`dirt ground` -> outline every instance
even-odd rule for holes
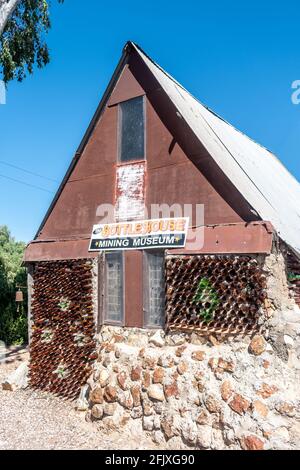
[[[155,447],[150,438],[138,436],[129,436],[116,432],[108,437],[98,430],[96,423],[85,422],[85,413],[76,411],[72,402],[59,399],[47,393],[34,391],[29,388],[13,392],[4,390],[0,387],[0,449],[104,449],[108,450],[127,449],[151,449]],[[6,376],[24,361],[28,360],[28,351],[23,348],[11,348],[6,351],[5,359],[0,362],[0,385]]]

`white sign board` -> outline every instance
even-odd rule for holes
[[[116,250],[130,250],[168,248],[176,248],[185,246],[189,221],[188,217],[180,218],[156,219],[147,220],[124,222],[108,224],[102,224],[94,225],[90,243],[89,251],[100,251],[105,250],[109,251]]]

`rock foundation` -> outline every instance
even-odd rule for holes
[[[183,448],[187,446],[202,449],[291,449],[300,447],[300,422],[299,393],[300,361],[294,362],[299,350],[286,345],[288,359],[284,360],[272,343],[260,335],[242,339],[238,338],[229,343],[213,344],[194,334],[177,333],[165,335],[163,331],[152,331],[104,326],[99,334],[98,360],[94,364],[93,374],[89,381],[89,407],[86,418],[98,422],[99,427],[108,431],[127,429],[133,433],[145,432],[151,435],[153,443],[171,449]],[[293,334],[294,345],[299,344],[299,334]],[[300,312],[295,310],[294,314],[300,318]]]

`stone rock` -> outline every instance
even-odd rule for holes
[[[232,428],[225,428],[223,431],[223,437],[224,441],[227,446],[233,445],[235,442],[235,434]]]
[[[231,409],[235,412],[241,415],[242,415],[248,410],[250,406],[250,402],[240,394],[236,394],[232,397],[234,398],[228,403]]]
[[[28,385],[28,364],[27,362],[23,362],[18,366],[16,370],[9,374],[7,378],[2,382],[2,386],[3,390],[12,391],[13,391],[26,388]]]
[[[287,428],[285,427],[277,427],[271,435],[271,440],[279,440],[285,442],[289,442],[290,438],[290,436]]]
[[[256,355],[260,355],[264,352],[266,351],[266,346],[267,344],[263,336],[259,335],[255,335],[251,340],[249,347],[249,352],[252,354]]]
[[[170,335],[167,336],[169,336],[170,344],[172,344],[174,346],[179,346],[185,343],[186,339],[184,334],[174,334]]]
[[[119,400],[120,405],[127,409],[132,409],[133,407],[133,398],[130,392],[128,391],[123,391],[125,392],[121,392],[118,397],[118,402]]]
[[[99,383],[101,387],[105,387],[108,384],[109,380],[109,374],[107,370],[104,369],[99,372]]]
[[[202,409],[196,419],[196,423],[200,425],[210,425],[211,423],[211,416],[208,412],[207,410],[203,409],[203,411]]]
[[[138,365],[133,367],[132,367],[130,376],[132,381],[137,381],[141,379],[142,368]]]
[[[143,413],[145,416],[149,416],[153,414],[153,405],[149,402],[143,402]]]
[[[144,390],[146,390],[150,387],[151,381],[151,376],[149,372],[148,371],[144,371],[143,373],[143,377],[142,384]]]
[[[228,401],[231,397],[233,394],[233,388],[231,382],[227,380],[226,380],[222,383],[221,388],[221,396],[224,401]]]
[[[97,404],[102,404],[103,402],[103,391],[101,387],[96,387],[95,389],[90,392],[89,398],[92,403]]]
[[[153,400],[160,401],[164,401],[165,398],[163,389],[162,385],[158,384],[152,384],[148,389],[148,396]]]
[[[131,415],[132,419],[137,419],[142,417],[143,415],[143,410],[141,406],[137,407],[136,407],[131,411]]]
[[[161,402],[154,402],[153,404],[153,408],[155,412],[156,413],[160,415],[161,413],[162,415],[164,404]]]
[[[285,401],[281,401],[275,405],[275,408],[278,412],[279,413],[286,416],[293,417],[295,416],[296,412],[295,413],[295,408],[293,404]]]
[[[113,416],[116,410],[117,404],[115,403],[105,403],[103,407],[103,414],[109,416]]]
[[[103,416],[103,406],[99,404],[94,404],[91,410],[91,415],[96,419],[101,419]]]
[[[170,397],[174,397],[179,398],[179,393],[178,386],[176,381],[173,381],[172,383],[164,385],[164,391],[166,399],[169,400]]]
[[[213,371],[216,372],[221,372],[225,371],[231,373],[234,371],[234,366],[235,368],[233,361],[226,360],[222,358],[215,358],[215,357],[209,359],[208,364]]]
[[[210,335],[208,339],[209,339],[210,343],[214,346],[218,346],[220,343],[216,337],[212,335]]]
[[[135,359],[137,355],[137,348],[126,343],[117,343],[115,346],[115,354],[116,358],[120,359],[121,364],[122,363],[131,364],[134,357]]]
[[[219,358],[218,363],[218,368],[219,368],[227,372],[232,373],[234,370],[234,362],[232,361],[222,359],[224,358]]]
[[[155,368],[157,361],[155,357],[151,356],[145,356],[143,360],[143,367],[144,369],[148,369],[153,370]]]
[[[181,357],[183,353],[186,350],[187,346],[186,345],[182,345],[182,346],[177,347],[175,351],[175,355],[178,357]]]
[[[111,363],[111,359],[109,355],[108,355],[103,359],[102,364],[104,367],[108,367]]]
[[[205,344],[206,341],[204,337],[195,332],[193,332],[190,336],[190,340],[191,344],[197,345],[201,345]]]
[[[133,401],[133,406],[136,407],[141,405],[141,393],[139,385],[135,385],[131,387],[131,393]]]
[[[264,441],[258,437],[254,435],[246,435],[248,436],[243,436],[240,440],[240,442],[242,449],[247,450],[263,450],[264,448]]]
[[[163,368],[159,367],[155,369],[153,373],[153,383],[162,383],[165,375],[165,372]]]
[[[174,415],[165,415],[161,420],[161,428],[164,434],[166,439],[168,440],[171,438],[180,434],[180,429],[179,424]]]
[[[189,421],[185,421],[182,425],[181,431],[183,440],[187,442],[189,444],[195,444],[197,440],[198,433],[198,429],[196,423],[190,420]]]
[[[154,442],[154,443],[158,444],[162,444],[164,441],[164,436],[162,432],[160,431],[154,431],[153,436],[152,434],[152,438]]]
[[[177,366],[177,370],[180,375],[182,375],[186,372],[188,371],[188,363],[185,361],[180,361],[178,365]]]
[[[221,402],[212,394],[210,394],[205,397],[204,403],[207,409],[210,413],[216,413],[220,411],[222,407]]]
[[[163,367],[168,368],[173,367],[174,363],[174,358],[170,355],[161,355],[158,360],[158,365],[159,365]]]
[[[212,434],[212,429],[210,426],[206,425],[202,425],[198,427],[197,443],[200,448],[207,449],[211,446]]]
[[[194,376],[195,380],[194,384],[193,384],[195,387],[199,392],[203,392],[205,389],[206,384],[205,377],[204,373],[199,371],[197,371]]]
[[[267,384],[268,383],[262,383],[260,387],[255,393],[265,399],[267,399],[278,391],[278,389],[276,386]]]
[[[258,415],[263,418],[266,418],[268,414],[269,411],[267,406],[259,400],[255,400],[252,404],[252,409],[253,413]]]
[[[165,345],[165,341],[163,335],[164,335],[162,331],[158,330],[150,337],[149,342],[149,343],[154,345],[158,347],[161,347]]]
[[[90,385],[86,384],[85,385],[81,387],[80,394],[76,402],[76,406],[77,411],[87,411],[89,406],[88,400],[88,396],[89,386]]]
[[[294,341],[292,337],[288,335],[284,335],[283,338],[285,345],[289,348],[293,348],[294,344]]]
[[[128,390],[129,386],[128,384],[127,375],[125,371],[121,371],[117,376],[117,381],[120,387],[123,391]]]
[[[211,445],[211,449],[216,450],[222,450],[225,448],[224,443],[222,431],[219,429],[214,429],[213,427],[212,432]]]
[[[143,358],[145,354],[145,348],[144,347],[140,349],[138,355],[139,358]]]
[[[113,341],[116,343],[123,342],[125,341],[125,337],[121,334],[118,334],[116,332],[113,336]]]
[[[191,356],[192,358],[193,359],[197,361],[203,361],[205,359],[206,355],[207,354],[203,351],[199,350],[195,351],[194,351]]]
[[[110,403],[113,402],[115,402],[117,399],[117,391],[115,387],[113,386],[108,385],[104,390],[104,394],[103,396],[106,401]]]
[[[143,425],[143,429],[147,431],[152,431],[154,427],[154,417],[153,415],[151,416],[143,416],[142,425]]]

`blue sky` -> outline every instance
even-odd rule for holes
[[[27,174],[0,163],[0,174],[55,192],[63,176],[119,59],[123,45],[129,39],[135,41],[154,59],[203,102],[244,132],[277,154],[290,171],[300,181],[299,148],[300,124],[300,105],[293,105],[291,99],[293,80],[300,80],[300,55],[299,40],[300,4],[295,1],[282,2],[270,1],[177,1],[123,1],[105,2],[97,0],[66,0],[62,6],[52,0],[52,30],[47,37],[53,61],[44,69],[37,71],[22,83],[9,83],[6,105],[0,105],[0,160],[27,169],[56,181],[51,181]],[[51,201],[54,194],[17,183],[0,177],[0,224],[7,224],[16,238],[26,241],[32,239]]]

